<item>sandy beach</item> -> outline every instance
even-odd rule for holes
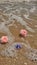
[[[16,2],[18,0],[14,0],[14,2],[9,2],[11,1],[6,0],[6,2],[4,2],[5,0],[2,1],[2,0],[0,2],[0,39],[2,36],[6,36],[4,35],[8,36],[9,41],[8,42],[7,44],[1,44],[1,41],[0,44],[0,65],[37,65],[37,2],[29,2],[30,1],[28,0],[28,2],[24,2],[26,1],[22,2],[24,0],[21,0],[21,2]],[[28,32],[27,37],[22,37],[18,34],[20,34],[20,30],[23,29],[24,29]],[[20,49],[16,49],[15,47],[17,44],[21,44],[22,48]]]

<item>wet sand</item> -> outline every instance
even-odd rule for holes
[[[37,65],[37,62],[35,62],[32,60],[27,58],[25,54],[25,53],[29,51],[27,50],[26,49],[23,44],[23,48],[18,50],[17,51],[17,56],[15,56],[11,57],[13,56],[6,57],[8,56],[3,56],[3,52],[1,55],[2,50],[8,49],[6,48],[17,42],[20,43],[25,43],[26,45],[26,43],[30,45],[31,47],[32,48],[37,50],[37,5],[34,4],[33,6],[30,4],[25,4],[25,2],[19,3],[20,2],[14,3],[9,3],[11,2],[7,3],[9,2],[1,4],[0,5],[0,39],[2,35],[7,35],[9,38],[9,43],[8,43],[4,45],[0,44],[0,65]],[[21,29],[26,29],[28,32],[28,36],[26,38],[22,37],[19,36],[19,33]],[[33,11],[34,12],[31,12],[31,8]],[[16,53],[14,54],[16,55]]]

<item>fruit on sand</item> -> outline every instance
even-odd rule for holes
[[[24,37],[28,36],[27,35],[27,31],[25,29],[21,29],[23,30],[20,30],[20,35]]]
[[[3,43],[7,43],[8,41],[8,37],[6,36],[2,36],[0,40],[2,44]]]

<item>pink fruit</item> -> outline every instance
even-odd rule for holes
[[[2,36],[1,39],[1,43],[7,43],[8,41],[8,37],[6,36]]]
[[[26,37],[27,35],[27,31],[24,29],[23,28],[20,32],[21,36]]]

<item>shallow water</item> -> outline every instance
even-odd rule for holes
[[[21,64],[25,65],[26,62],[27,64],[28,65],[37,65],[37,4],[35,3],[30,3],[20,2],[22,3],[16,2],[7,2],[3,3],[0,3],[0,39],[2,35],[7,35],[9,39],[8,43],[4,45],[0,44],[0,65],[2,65],[2,63],[5,65],[5,63],[8,65],[15,64],[13,65],[18,65],[16,64],[21,65],[19,64],[23,65]],[[26,38],[21,37],[20,38],[19,33],[21,29],[26,29],[28,32],[28,34]],[[17,45],[18,43],[22,45],[22,49],[17,50],[15,47],[16,43]]]

